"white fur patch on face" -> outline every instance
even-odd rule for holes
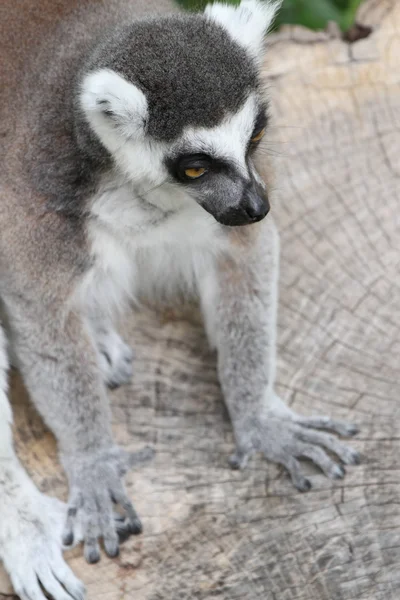
[[[239,6],[232,6],[220,3],[216,3],[208,5],[205,10],[205,15],[219,24],[223,26],[235,41],[246,48],[256,60],[260,60],[263,50],[263,41],[266,34],[273,21],[274,17],[283,0],[266,1],[252,0],[242,0]]]
[[[93,128],[103,142],[110,151],[115,151],[115,144],[120,144],[120,138],[132,138],[136,139],[144,137],[146,122],[148,118],[148,109],[146,97],[141,90],[131,83],[127,82],[122,76],[109,69],[102,69],[89,74],[84,78],[81,88],[80,104]]]
[[[186,128],[183,138],[185,143],[197,152],[208,154],[216,158],[233,162],[241,175],[248,177],[248,171],[246,163],[246,153],[250,137],[253,130],[258,108],[257,97],[253,94],[247,100],[239,112],[233,115],[228,116],[217,126],[213,128]]]
[[[112,70],[102,69],[86,76],[82,83],[80,101],[83,110],[90,125],[102,143],[114,157],[116,163],[120,170],[127,179],[141,186],[145,189],[160,185],[167,176],[163,163],[166,149],[166,145],[160,142],[156,142],[146,139],[146,123],[149,117],[147,99],[141,90]]]

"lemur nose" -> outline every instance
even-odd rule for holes
[[[262,220],[268,213],[270,209],[270,206],[267,194],[264,188],[253,179],[248,185],[245,192],[243,202],[243,209],[249,217],[252,222],[256,222]]]
[[[263,202],[265,203],[259,204],[261,205],[256,207],[253,205],[246,206],[245,209],[246,214],[250,217],[251,221],[256,222],[257,222],[263,219],[268,213],[270,209],[269,203],[267,202]]]

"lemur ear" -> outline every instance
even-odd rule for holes
[[[234,6],[220,3],[216,3],[208,5],[205,10],[205,15],[209,18],[214,20],[225,28],[234,40],[246,48],[253,56],[257,60],[261,60],[264,47],[264,38],[273,21],[276,14],[282,3],[282,0],[267,0],[263,1],[255,0],[242,0],[238,6]]]
[[[80,104],[89,121],[96,130],[112,129],[117,130],[119,134],[125,137],[140,137],[144,136],[148,115],[148,107],[146,98],[143,92],[133,84],[127,81],[117,73],[108,69],[102,69],[88,74],[83,80],[81,87]]]

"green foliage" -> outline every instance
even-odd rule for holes
[[[276,28],[285,23],[296,24],[300,24],[312,29],[324,29],[329,21],[336,21],[343,31],[347,31],[354,23],[356,12],[362,0],[285,0],[275,23]],[[181,5],[190,10],[201,10],[211,0],[177,0]],[[239,4],[240,0],[223,0],[232,4]]]

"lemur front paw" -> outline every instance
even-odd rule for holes
[[[74,541],[73,527],[78,518],[82,524],[82,534],[84,542],[84,554],[88,563],[96,563],[100,558],[100,553],[98,539],[102,537],[106,554],[111,557],[117,556],[119,552],[119,534],[124,535],[123,530],[127,533],[137,534],[142,531],[142,525],[134,508],[126,493],[124,486],[121,480],[128,470],[132,463],[130,455],[120,448],[115,446],[95,452],[71,456],[62,455],[62,460],[69,478],[70,490],[68,511],[63,536],[64,545],[69,545]],[[114,519],[113,504],[119,504],[124,510],[126,517],[124,525]]]
[[[56,499],[45,496],[37,490],[21,468],[19,474],[15,480],[12,471],[4,472],[5,484],[2,490],[1,501],[0,540],[0,557],[3,561],[17,595],[23,600],[46,600],[46,594],[51,595],[54,600],[83,600],[85,593],[84,586],[75,576],[63,559],[61,544],[61,533],[67,510],[65,504]],[[79,531],[74,531],[75,535],[79,538]]]
[[[96,337],[97,346],[99,351],[100,368],[101,368],[106,385],[111,389],[117,388],[130,382],[133,374],[133,351],[115,331],[111,330],[106,332],[97,332]]]
[[[249,457],[256,452],[262,452],[266,458],[276,463],[282,464],[288,471],[295,487],[302,492],[311,489],[311,482],[302,473],[298,458],[302,457],[310,459],[314,463],[331,479],[340,479],[344,477],[346,471],[342,465],[337,463],[326,453],[325,449],[335,454],[344,464],[353,465],[361,463],[359,453],[326,431],[317,431],[323,429],[328,430],[343,436],[353,436],[359,431],[355,426],[325,417],[303,417],[295,414],[288,409],[284,411],[271,411],[262,418],[254,418],[245,422],[240,426],[236,426],[237,450],[235,454],[231,456],[230,463],[233,468],[243,468],[246,464]]]

